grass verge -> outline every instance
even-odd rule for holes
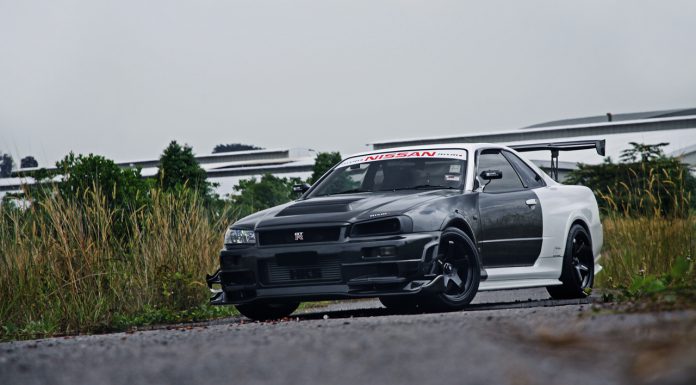
[[[100,192],[87,192],[78,200],[66,200],[56,193],[26,208],[17,208],[7,205],[0,206],[0,326],[0,339],[30,338],[64,334],[74,334],[116,329],[151,322],[211,318],[225,311],[206,308],[208,295],[204,277],[215,269],[227,219],[225,215],[213,215],[196,195],[184,193],[173,194],[152,190],[149,205],[125,212],[111,208]]]
[[[602,264],[604,269],[597,277],[597,287],[603,289],[606,301],[618,301],[625,310],[668,310],[696,307],[696,268],[694,262],[694,256],[696,252],[696,216],[692,215],[678,218],[672,218],[661,216],[649,216],[634,217],[614,215],[604,218],[605,243],[604,241]]]

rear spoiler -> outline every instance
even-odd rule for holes
[[[605,154],[606,140],[585,140],[583,141],[571,141],[561,142],[539,143],[512,145],[508,146],[510,148],[518,152],[545,151],[551,151],[551,164],[550,175],[554,180],[558,180],[558,156],[560,151],[573,151],[591,149],[595,149],[599,155],[604,156]]]

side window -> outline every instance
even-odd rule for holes
[[[505,156],[515,168],[523,179],[525,185],[529,188],[533,188],[542,187],[546,185],[542,177],[538,175],[535,171],[517,156],[509,151],[502,151]]]
[[[485,185],[484,192],[493,193],[516,191],[525,189],[517,173],[508,161],[499,150],[483,150],[479,156],[478,161],[478,170],[477,175],[486,170],[498,170],[502,172],[502,178],[488,181],[482,181],[482,184]]]

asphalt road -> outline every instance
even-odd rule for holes
[[[587,301],[550,301],[543,290],[519,290],[510,292],[481,293],[470,310],[452,313],[405,315],[389,313],[375,301],[349,301],[295,315],[290,322],[252,323],[241,318],[229,319],[198,326],[184,326],[139,332],[15,342],[0,344],[0,384],[128,384],[535,384],[696,384],[696,311],[650,314],[618,314],[606,311],[595,312]]]

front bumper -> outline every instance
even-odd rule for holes
[[[442,291],[442,279],[432,273],[440,232],[428,232],[384,236],[346,239],[340,242],[264,247],[251,246],[222,250],[220,256],[220,269],[212,276],[207,276],[207,283],[213,293],[211,304],[239,304],[262,300],[290,300],[303,301],[415,294],[427,291]],[[389,247],[395,252],[389,256],[375,256],[375,250],[383,247]],[[219,284],[219,289],[212,288]]]

